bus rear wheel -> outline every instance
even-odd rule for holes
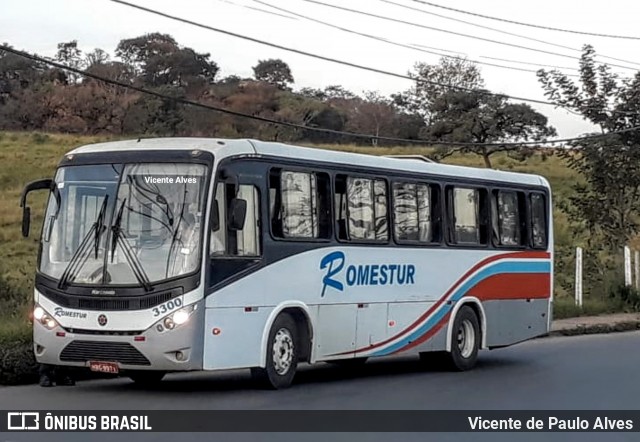
[[[298,341],[297,324],[290,314],[284,313],[278,316],[272,325],[267,343],[267,355],[265,368],[257,367],[251,369],[252,377],[261,385],[267,388],[274,389],[280,389],[287,388],[292,384],[297,368],[299,355],[298,350]]]
[[[152,386],[156,385],[161,382],[164,377],[166,373],[162,371],[144,371],[133,371],[128,373],[128,376],[135,384],[143,386]]]
[[[472,369],[476,364],[481,341],[480,327],[478,318],[474,310],[470,307],[465,305],[460,308],[454,320],[451,333],[452,333],[451,351],[447,352],[442,352],[420,353],[421,360],[429,365],[454,371],[464,371]]]

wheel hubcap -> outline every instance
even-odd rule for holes
[[[294,348],[293,339],[290,331],[284,328],[280,328],[277,332],[274,338],[273,345],[273,363],[275,371],[279,375],[285,375],[289,370],[293,361]]]
[[[463,358],[469,358],[472,354],[475,347],[475,342],[476,338],[473,326],[469,320],[466,319],[462,321],[458,330],[457,338],[457,342],[460,353]]]

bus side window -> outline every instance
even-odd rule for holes
[[[388,224],[387,191],[385,181],[356,177],[336,176],[336,209],[338,228],[338,238],[344,240],[388,241]]]
[[[486,225],[488,218],[486,211],[487,201],[486,192],[480,189],[459,187],[453,187],[449,192],[450,197],[449,199],[450,205],[449,212],[451,216],[453,239],[453,243],[464,245],[482,245],[487,244]]]
[[[493,192],[492,205],[492,227],[495,243],[502,246],[520,246],[524,245],[526,236],[523,234],[526,225],[525,220],[524,194],[521,192],[497,190]]]
[[[280,238],[303,239],[328,238],[330,234],[330,186],[329,175],[322,173],[312,173],[282,170],[284,171],[271,171],[269,183],[269,199],[272,234]]]
[[[544,195],[539,193],[531,193],[530,198],[531,228],[532,230],[531,234],[532,246],[535,248],[547,249],[547,216],[546,199]]]
[[[434,236],[432,214],[434,206],[432,203],[432,188],[428,184],[418,183],[393,183],[393,190],[394,218],[394,232],[397,241],[411,241],[423,243],[430,243],[434,241]]]
[[[220,182],[216,189],[216,197],[219,213],[219,229],[211,232],[210,247],[210,253],[214,256],[224,255],[241,256],[257,256],[261,255],[260,242],[260,223],[259,194],[256,186],[243,184],[239,185],[237,195],[232,191],[234,187]],[[233,197],[247,201],[247,210],[243,228],[239,230],[229,230],[227,222],[228,206]]]
[[[210,239],[210,255],[223,255],[226,253],[227,235],[227,211],[225,193],[225,183],[217,183],[215,198],[216,199],[218,210],[218,218],[219,228],[211,232]]]

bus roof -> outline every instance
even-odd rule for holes
[[[130,140],[107,142],[82,146],[72,150],[67,154],[77,154],[118,151],[153,150],[201,150],[211,152],[218,159],[242,155],[277,157],[340,164],[354,164],[370,168],[425,173],[442,176],[467,178],[550,187],[548,181],[543,177],[536,175],[502,171],[490,169],[431,163],[416,159],[397,158],[297,146],[273,142],[267,142],[249,139],[191,138],[143,138]],[[384,148],[379,148],[380,152],[384,153]]]

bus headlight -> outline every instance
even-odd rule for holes
[[[191,314],[184,310],[178,310],[173,316],[173,321],[176,325],[180,325],[186,323],[189,319],[190,315]]]
[[[38,306],[36,306],[33,312],[33,316],[35,320],[40,321],[46,313],[45,313],[44,309]]]
[[[33,318],[37,321],[41,323],[47,329],[51,330],[58,326],[57,321],[50,315],[40,306],[35,306],[33,313]]]
[[[196,309],[198,304],[193,304],[183,308],[165,317],[161,322],[162,326],[167,330],[171,330],[175,328],[188,322],[191,316]]]

